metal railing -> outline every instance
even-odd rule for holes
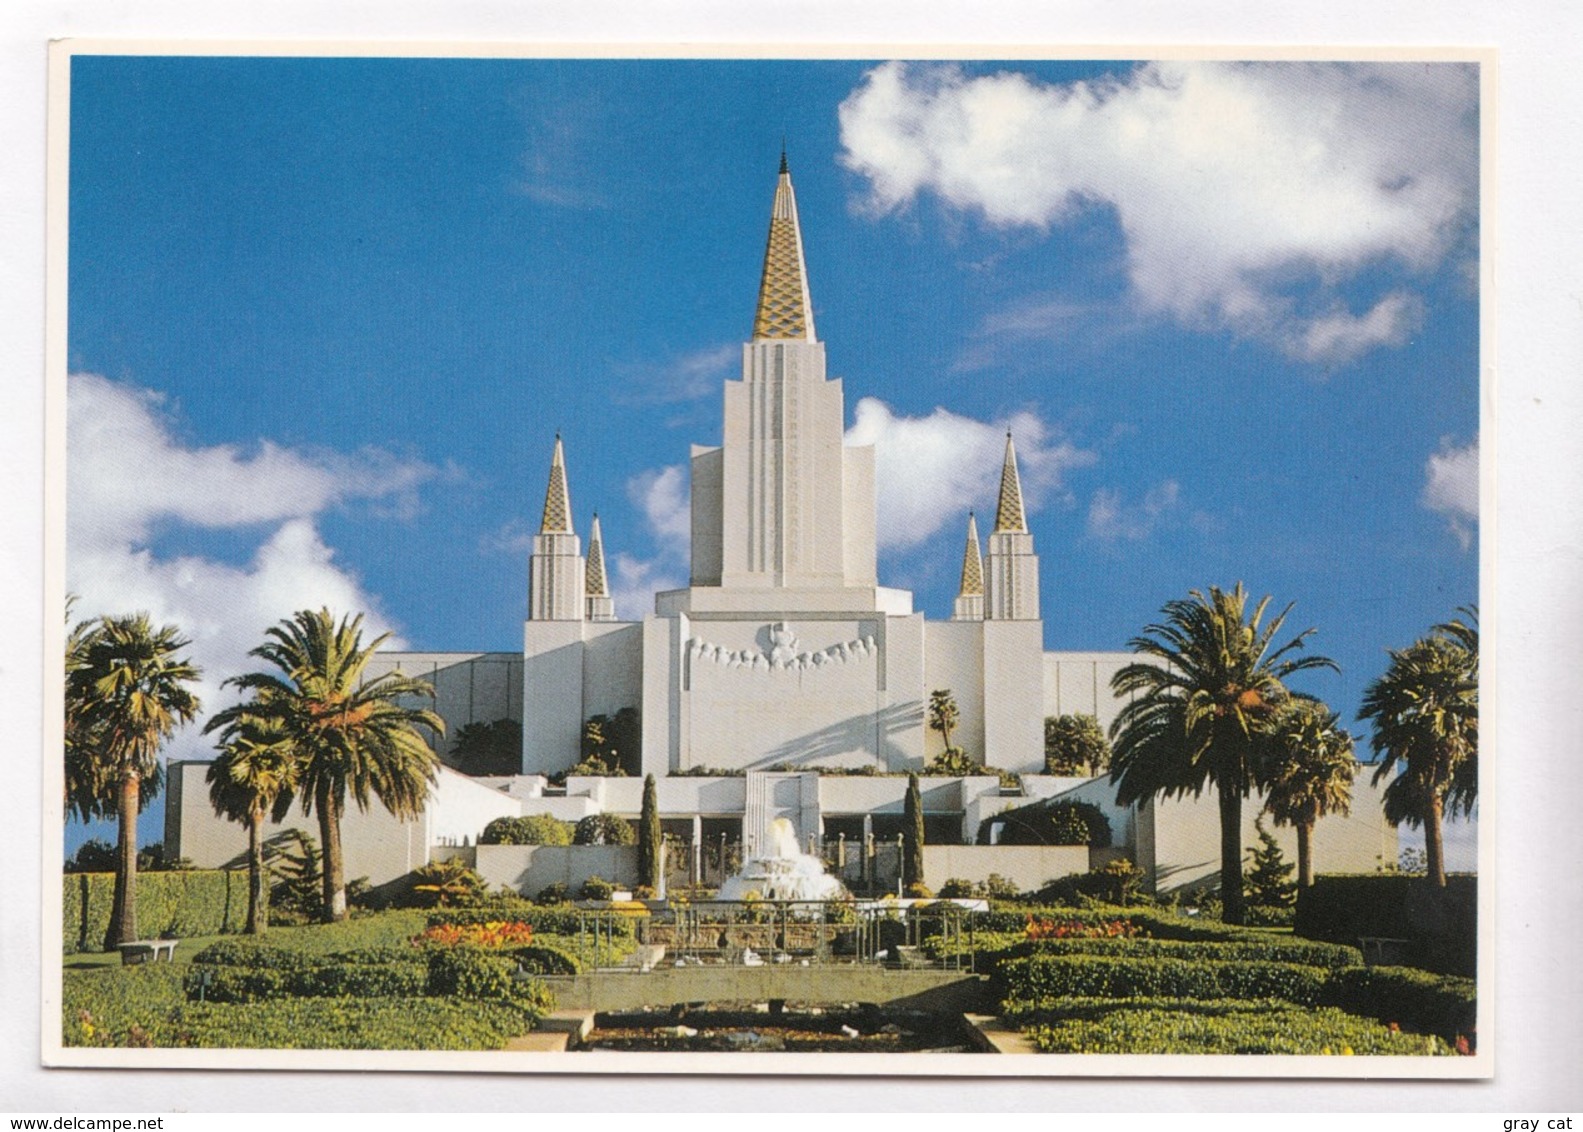
[[[630,951],[631,939],[643,950],[637,959],[653,962],[658,948],[666,965],[852,964],[971,972],[973,968],[973,911],[950,901],[734,901],[674,899],[658,905],[582,909],[579,914],[578,956],[587,968],[609,963],[611,957]]]

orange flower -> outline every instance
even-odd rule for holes
[[[416,944],[449,947],[468,945],[493,948],[525,946],[532,943],[533,930],[530,924],[520,921],[491,921],[486,923],[465,925],[443,924],[431,926],[412,941]]]

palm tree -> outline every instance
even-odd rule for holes
[[[108,815],[107,806],[113,806],[113,793],[103,779],[103,766],[96,756],[98,748],[91,709],[94,700],[92,687],[74,677],[84,666],[89,645],[93,642],[99,629],[98,621],[82,621],[72,624],[71,619],[75,598],[69,596],[66,609],[68,627],[64,662],[65,690],[63,744],[64,748],[63,811],[85,822]]]
[[[1477,610],[1468,606],[1461,610],[1472,624],[1457,620],[1435,626],[1430,634],[1403,650],[1390,650],[1391,662],[1385,674],[1368,686],[1358,718],[1374,721],[1371,749],[1382,758],[1373,776],[1376,783],[1397,772],[1384,791],[1385,817],[1395,825],[1424,826],[1429,883],[1443,888],[1446,884],[1442,824],[1446,812],[1470,814],[1477,800],[1478,696],[1479,668]]]
[[[211,763],[207,774],[211,801],[217,813],[231,820],[248,824],[249,899],[246,932],[255,935],[264,934],[267,928],[267,886],[265,880],[263,825],[267,813],[277,821],[283,819],[293,800],[298,771],[291,743],[281,721],[265,712],[238,714],[221,732],[219,757]]]
[[[1293,826],[1297,831],[1298,883],[1301,888],[1313,885],[1312,833],[1319,818],[1331,814],[1346,816],[1350,810],[1351,791],[1359,766],[1354,756],[1352,736],[1337,726],[1339,717],[1320,701],[1295,698],[1275,717],[1272,727],[1267,807],[1276,825]]]
[[[1149,658],[1125,666],[1112,677],[1113,692],[1127,702],[1110,728],[1113,747],[1110,781],[1118,786],[1117,803],[1126,805],[1154,797],[1197,796],[1212,785],[1218,793],[1221,840],[1221,886],[1226,920],[1243,922],[1241,802],[1263,780],[1266,739],[1272,715],[1292,697],[1283,681],[1300,670],[1337,667],[1323,656],[1290,657],[1315,630],[1308,629],[1278,647],[1274,642],[1292,607],[1263,624],[1269,597],[1262,598],[1249,613],[1247,596],[1240,582],[1229,592],[1214,587],[1165,604],[1163,623],[1149,625],[1129,647]]]
[[[200,709],[200,700],[185,686],[199,679],[199,669],[177,654],[191,644],[171,625],[154,628],[145,612],[129,616],[103,618],[80,639],[76,667],[68,673],[68,705],[77,704],[77,740],[91,739],[91,771],[88,781],[103,788],[98,809],[106,813],[113,805],[118,821],[117,865],[111,918],[105,940],[105,950],[137,939],[135,887],[137,866],[136,821],[142,806],[156,794],[160,780],[159,749],[180,725],[193,720]]]
[[[265,631],[268,640],[249,654],[268,662],[279,672],[257,672],[234,677],[226,682],[254,694],[254,702],[225,709],[211,720],[206,730],[224,729],[247,714],[263,714],[278,722],[298,765],[298,791],[305,816],[318,815],[323,855],[322,918],[326,923],[345,919],[347,912],[340,824],[348,796],[364,811],[375,797],[395,816],[404,820],[420,814],[438,773],[439,760],[420,727],[442,736],[445,722],[431,710],[403,705],[402,700],[434,697],[431,684],[394,671],[367,681],[363,672],[388,633],[363,646],[360,614],[337,621],[327,608],[300,612]]]
[[[959,723],[960,715],[957,703],[949,689],[941,689],[931,692],[928,710],[928,723],[930,728],[941,733],[945,751],[952,751],[951,732]]]

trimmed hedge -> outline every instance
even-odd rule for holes
[[[1118,1001],[1106,999],[1072,999],[1047,1009],[1025,1010],[1012,1019],[1025,1028],[1039,1052],[1136,1054],[1449,1055],[1452,1050],[1436,1036],[1400,1033],[1334,1008],[1308,1008],[1280,1001],[1145,999]]]
[[[528,815],[530,816],[496,818],[487,825],[477,841],[481,845],[530,845],[571,846],[575,828],[574,824],[548,815]]]
[[[1335,944],[1277,937],[1264,941],[1189,941],[1138,939],[1053,939],[1026,943],[1020,950],[1029,955],[1067,955],[1078,954],[1130,958],[1154,957],[1203,962],[1262,962],[1296,964],[1336,970],[1361,965],[1361,955],[1358,949]]]
[[[139,934],[142,938],[207,936],[242,931],[246,923],[248,878],[245,870],[185,870],[137,873],[136,881],[136,905]],[[100,952],[110,921],[114,888],[114,873],[76,873],[63,876],[63,952]]]
[[[285,998],[241,1004],[190,1001],[183,990],[182,967],[161,963],[125,968],[107,968],[65,978],[62,1001],[62,1040],[67,1046],[443,1050],[500,1049],[510,1038],[528,1031],[542,1010],[517,1004],[425,997],[355,998]]]
[[[573,952],[553,944],[539,943],[513,950],[509,953],[527,973],[538,975],[574,975],[582,972],[583,964]]]
[[[1452,874],[1445,889],[1433,888],[1421,877],[1398,874],[1366,874],[1340,876],[1320,875],[1312,886],[1299,891],[1294,931],[1306,938],[1353,944],[1365,936],[1408,940],[1412,965],[1444,974],[1472,977],[1476,970],[1477,944],[1477,877]]]
[[[1007,962],[1000,969],[1008,1001],[1037,1004],[1072,997],[1127,998],[1143,996],[1203,999],[1279,999],[1305,1006],[1316,1005],[1330,972],[1315,966],[1270,962],[1219,963],[1169,958],[1117,958],[1095,955],[1039,955]]]
[[[473,947],[416,949],[374,948],[320,955],[285,948],[239,945],[225,940],[203,950],[194,959],[184,986],[189,997],[233,1004],[292,997],[327,998],[348,996],[359,998],[394,998],[433,995],[513,1003],[533,1010],[546,1005],[540,984],[517,979],[517,956]]]
[[[1376,1018],[1385,1023],[1394,1022],[1405,1028],[1438,1035],[1451,1043],[1459,1036],[1472,1037],[1476,1021],[1476,986],[1473,980],[1450,976],[1440,976],[1410,968],[1390,967],[1356,967],[1333,973],[1321,998],[1322,1004],[1335,1006],[1354,1014]]]

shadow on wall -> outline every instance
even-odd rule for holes
[[[1166,895],[1173,891],[1179,891],[1184,895],[1218,890],[1220,882],[1220,861],[1217,856],[1196,862],[1167,865],[1157,865],[1154,870],[1154,887],[1156,895]],[[1180,879],[1183,874],[1187,874],[1193,879],[1173,886],[1172,878]],[[1204,875],[1207,869],[1210,875]]]
[[[876,753],[886,771],[901,772],[921,770],[921,762],[910,758],[894,739],[895,735],[921,727],[924,720],[924,706],[921,700],[887,707],[877,713],[854,716],[779,745],[751,764],[749,768],[759,770],[789,762],[807,763],[873,749],[877,742],[879,749]]]

